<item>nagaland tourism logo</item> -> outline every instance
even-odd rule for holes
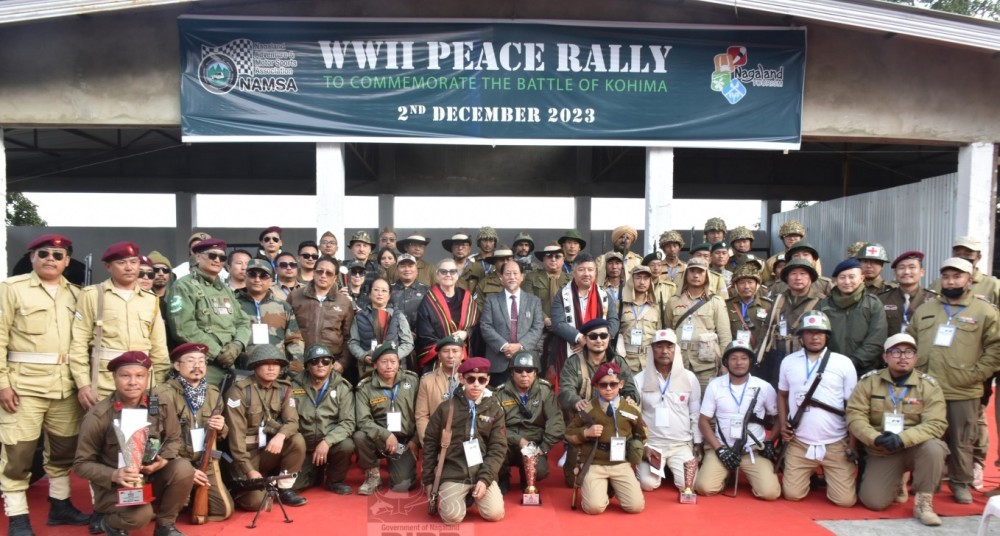
[[[760,64],[755,67],[748,67],[748,53],[746,46],[733,45],[728,47],[726,53],[718,54],[714,57],[715,70],[712,75],[710,86],[713,91],[721,93],[728,102],[735,105],[745,97],[748,91],[747,86],[762,87],[783,87],[784,70],[783,66],[776,69],[769,69]]]
[[[260,43],[244,38],[230,41],[220,46],[201,46],[202,59],[198,69],[198,76],[202,87],[211,93],[221,95],[236,91],[253,93],[298,92],[297,82],[294,77],[294,70],[298,65],[295,52],[287,49],[286,43]]]

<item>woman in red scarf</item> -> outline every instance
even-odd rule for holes
[[[416,326],[416,342],[418,367],[425,372],[430,371],[435,363],[437,354],[435,347],[437,341],[446,336],[455,335],[467,341],[463,350],[463,361],[468,358],[469,340],[477,328],[479,311],[472,293],[456,286],[458,279],[458,269],[453,259],[445,259],[438,264],[436,278],[437,282],[426,295],[418,310]]]

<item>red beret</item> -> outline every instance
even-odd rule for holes
[[[33,250],[44,247],[64,248],[68,251],[72,251],[72,242],[67,238],[61,235],[55,234],[45,234],[40,236],[30,243],[27,248],[29,250]]]
[[[914,250],[910,250],[902,253],[893,260],[890,267],[895,270],[897,264],[904,260],[911,259],[917,259],[922,263],[925,256],[922,252]]]
[[[127,241],[121,241],[110,245],[104,252],[101,258],[102,262],[110,262],[116,260],[139,256],[140,254],[139,248],[135,243]]]
[[[489,373],[490,363],[486,358],[480,357],[472,357],[466,361],[459,367],[457,372],[460,374],[465,374],[471,372],[476,373],[480,372]]]
[[[278,226],[272,226],[263,230],[259,235],[258,241],[263,240],[264,236],[270,233],[276,233],[280,236],[283,230]]]
[[[591,379],[591,386],[597,386],[600,380],[607,376],[614,376],[620,380],[620,376],[621,370],[619,366],[613,362],[605,362],[598,367]]]
[[[177,346],[169,355],[171,362],[175,361],[184,355],[194,352],[199,352],[208,355],[208,348],[205,344],[188,342]]]
[[[129,365],[137,365],[142,366],[148,369],[151,367],[151,361],[146,353],[139,351],[129,351],[122,354],[109,362],[107,366],[109,371],[114,372],[119,368]]]
[[[150,268],[154,267],[153,263],[148,257],[144,255],[139,255],[140,265],[146,266]]]
[[[221,239],[209,238],[210,239],[203,240],[192,247],[192,252],[198,253],[213,249],[217,249],[225,251],[227,247],[227,245],[225,241]]]

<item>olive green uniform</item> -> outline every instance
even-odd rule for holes
[[[419,379],[415,372],[401,369],[396,372],[395,386],[390,388],[377,373],[363,379],[358,384],[355,391],[355,401],[357,429],[353,436],[361,469],[366,470],[379,467],[379,458],[386,458],[390,476],[390,486],[396,491],[406,491],[417,481],[416,468],[417,454],[413,447],[417,444],[415,415],[416,401],[419,385]],[[389,432],[387,414],[391,411],[399,411],[402,429],[395,432]],[[394,453],[385,453],[385,443],[393,433],[403,451]]]
[[[494,395],[505,414],[508,455],[500,474],[509,477],[510,466],[514,466],[520,468],[522,487],[525,480],[520,443],[522,439],[535,443],[541,451],[536,460],[536,481],[544,480],[550,474],[547,454],[556,443],[562,440],[565,432],[565,425],[562,413],[559,409],[556,396],[552,385],[543,379],[538,378],[532,383],[524,398],[512,380],[508,380]]]
[[[913,314],[920,305],[935,298],[936,293],[919,287],[914,295],[907,297],[901,288],[897,287],[878,295],[878,299],[882,302],[887,321],[889,336],[904,332],[913,318]]]
[[[887,368],[868,373],[860,379],[847,403],[846,418],[850,432],[867,447],[868,456],[861,482],[859,498],[866,507],[875,510],[883,510],[891,504],[896,494],[896,489],[904,472],[912,471],[914,493],[934,493],[940,482],[948,447],[940,439],[947,429],[946,405],[941,389],[933,378],[918,371],[912,371],[906,380],[896,386]],[[901,412],[904,419],[903,433],[898,434],[905,448],[896,452],[891,452],[875,445],[874,441],[883,432],[884,415]],[[894,405],[892,397],[901,397],[899,404]]]
[[[299,431],[305,440],[306,456],[294,487],[299,490],[322,483],[325,475],[327,489],[333,484],[344,482],[355,448],[352,436],[356,428],[356,414],[353,390],[349,382],[333,369],[324,384],[318,389],[314,388],[307,369],[294,377],[292,394],[299,416]],[[312,462],[314,451],[321,441],[325,441],[329,448],[325,470],[315,467]]]
[[[572,275],[561,270],[555,274],[550,274],[543,270],[537,270],[525,275],[521,289],[540,298],[544,315],[543,319],[551,319],[551,310],[552,304],[562,288],[570,282]],[[550,327],[545,327],[540,343],[541,347],[537,349],[527,349],[534,354],[541,356],[541,368],[543,372],[548,369],[549,356],[553,342],[553,333]]]
[[[726,301],[726,308],[729,319],[732,340],[739,340],[742,331],[749,335],[748,345],[752,348],[758,348],[761,341],[763,341],[773,304],[770,299],[755,296],[747,305],[737,296]]]
[[[685,368],[695,373],[704,393],[709,381],[718,375],[721,365],[722,349],[729,345],[732,340],[731,328],[724,298],[714,294],[709,294],[706,301],[693,313],[681,321],[687,310],[693,307],[697,300],[685,291],[669,299],[666,309],[666,322],[678,335],[678,348],[682,353]]]
[[[478,282],[474,290],[474,294],[479,310],[483,310],[486,298],[491,294],[503,292],[505,289],[501,280],[500,274],[494,269]]]
[[[819,303],[818,308],[829,318],[832,329],[832,334],[828,343],[830,350],[848,356],[854,364],[859,376],[880,366],[883,345],[888,335],[886,318],[883,304],[874,296],[866,292],[861,295],[860,300],[845,307],[839,306],[836,301],[841,294],[836,289],[832,294]]]

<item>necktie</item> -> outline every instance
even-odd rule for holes
[[[904,330],[909,322],[910,314],[909,312],[910,298],[909,294],[904,293],[903,318],[903,326]]]
[[[511,303],[510,312],[511,316],[510,327],[510,337],[509,342],[513,343],[517,342],[518,314],[517,301],[515,296],[511,294]]]
[[[607,414],[613,421],[615,418],[615,410],[613,405],[614,404],[609,402],[607,409]]]

